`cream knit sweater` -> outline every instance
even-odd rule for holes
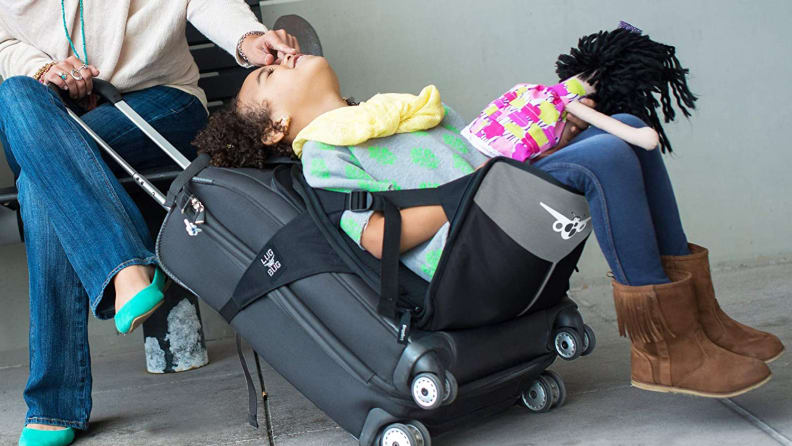
[[[134,91],[157,85],[171,86],[195,95],[206,105],[206,96],[198,86],[199,71],[189,51],[185,31],[187,20],[220,47],[236,57],[239,64],[243,64],[236,53],[236,45],[241,36],[248,31],[266,31],[243,0],[83,0],[86,48],[89,62],[100,70],[99,78],[108,80],[123,92]],[[51,61],[62,60],[73,54],[65,35],[59,0],[0,0],[0,76],[6,78],[17,75],[33,76],[39,68]],[[78,0],[65,0],[66,24],[81,59],[83,43],[81,36]]]

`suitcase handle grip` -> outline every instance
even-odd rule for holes
[[[110,102],[110,103],[115,104],[122,101],[122,97],[119,91],[109,82],[98,78],[92,79],[93,85],[93,91]]]

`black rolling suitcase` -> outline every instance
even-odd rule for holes
[[[164,272],[216,310],[277,371],[364,445],[430,445],[430,432],[435,435],[521,402],[531,410],[541,412],[563,403],[566,393],[559,375],[545,370],[557,356],[572,360],[594,349],[594,336],[567,295],[568,282],[590,230],[585,200],[543,173],[520,163],[497,159],[467,178],[429,192],[332,194],[307,188],[299,164],[285,159],[264,170],[211,168],[203,155],[189,165],[169,144],[146,132],[186,170],[173,182],[166,198],[100,141],[145,190],[169,211],[156,240],[157,254]],[[449,240],[432,283],[423,282],[387,254],[397,223],[392,217],[395,208],[439,202],[453,218]],[[353,246],[334,223],[341,210],[382,209],[386,216],[385,259],[382,263]],[[95,88],[141,127],[146,128],[109,84],[95,81]],[[502,194],[503,190],[520,190],[520,200]]]

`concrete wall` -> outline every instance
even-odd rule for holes
[[[745,1],[617,0],[593,1],[457,0],[332,0],[264,1],[265,22],[269,24],[280,14],[298,13],[313,23],[321,38],[326,54],[339,74],[344,93],[362,100],[377,92],[416,92],[430,82],[438,86],[446,102],[471,119],[488,101],[518,81],[554,82],[554,60],[581,36],[602,29],[611,29],[622,19],[642,28],[655,39],[676,46],[680,60],[691,69],[690,86],[700,98],[694,118],[665,126],[677,152],[666,159],[689,238],[711,248],[714,264],[757,264],[781,261],[792,255],[792,238],[785,234],[792,219],[792,177],[787,173],[792,161],[785,125],[792,120],[791,93],[779,83],[792,77],[792,44],[785,30],[792,16],[792,3],[784,0]],[[23,280],[22,249],[0,248],[3,268],[2,295],[4,312],[0,313],[0,350],[25,346]],[[603,279],[608,268],[592,239],[574,281],[579,287]],[[109,330],[97,329],[95,345],[115,346]],[[208,319],[209,332],[220,336],[228,333],[216,316]],[[0,185],[10,183],[8,174],[0,176]],[[138,338],[125,345],[141,342]]]
[[[325,52],[340,76],[344,93],[362,100],[377,92],[394,91],[416,92],[429,82],[437,85],[445,101],[471,119],[490,99],[519,81],[547,82],[554,81],[554,63],[559,53],[568,51],[580,36],[602,29],[612,29],[621,19],[640,27],[656,40],[675,45],[681,62],[690,68],[690,87],[700,98],[694,118],[665,126],[676,150],[674,156],[666,157],[689,238],[710,247],[715,262],[782,256],[792,253],[792,239],[783,235],[792,214],[792,200],[787,192],[792,186],[792,177],[787,173],[792,161],[785,125],[792,116],[789,105],[792,93],[777,86],[779,80],[792,77],[791,44],[785,29],[792,15],[792,2],[769,0],[759,3],[744,1],[666,1],[632,0],[582,1],[466,0],[444,1],[401,0],[397,2],[347,0],[305,1],[269,7],[276,15],[295,11],[313,22],[325,45]],[[580,272],[584,279],[602,278],[607,269],[595,244],[589,244]]]

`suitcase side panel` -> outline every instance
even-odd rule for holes
[[[292,296],[276,291],[266,299],[260,299],[241,312],[231,324],[275,370],[342,427],[359,438],[369,410],[380,407],[400,419],[418,419],[424,421],[436,434],[504,409],[514,404],[527,384],[553,361],[555,355],[545,354],[461,386],[458,399],[452,404],[433,411],[421,410],[410,400],[387,393],[356,370],[347,366],[338,358],[348,354],[319,339],[307,320],[301,320],[291,307],[302,304]]]

